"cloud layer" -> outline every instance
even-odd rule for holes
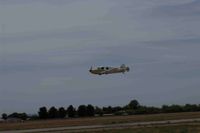
[[[98,106],[115,105],[123,105],[134,98],[138,99],[142,104],[149,105],[176,104],[195,103],[199,103],[199,84],[200,75],[199,71],[200,67],[199,52],[200,47],[199,42],[200,33],[199,24],[199,2],[192,0],[175,0],[171,1],[151,0],[128,0],[124,1],[118,0],[84,0],[68,1],[60,0],[56,1],[50,0],[20,0],[16,1],[12,0],[0,0],[0,16],[1,20],[0,53],[0,112],[6,112],[23,111],[33,113],[41,106],[67,106],[70,104],[77,105],[90,103]],[[131,71],[124,75],[119,74],[106,76],[97,76],[91,75],[88,71],[91,65],[105,65],[118,66],[124,63],[130,65]]]

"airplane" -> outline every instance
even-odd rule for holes
[[[89,71],[90,73],[100,75],[107,74],[122,73],[124,74],[125,72],[129,72],[130,68],[126,66],[123,64],[119,67],[98,67],[95,69],[94,69],[91,67]]]

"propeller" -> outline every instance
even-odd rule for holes
[[[128,73],[130,70],[130,68],[128,67],[126,69]]]
[[[91,66],[89,71],[91,72],[92,70],[92,66]]]

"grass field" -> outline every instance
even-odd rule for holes
[[[200,133],[200,123],[191,123],[189,124],[172,125],[163,126],[159,126],[145,127],[134,128],[120,129],[103,130],[98,131],[94,131],[82,132],[83,133],[92,133],[90,132],[95,133]]]
[[[27,121],[23,122],[15,123],[0,123],[0,129],[1,131],[6,130],[22,130],[26,129],[45,128],[63,127],[72,126],[82,126],[89,125],[114,124],[121,123],[138,122],[151,121],[168,120],[183,119],[200,118],[200,112],[189,112],[187,113],[176,113],[164,114],[146,115],[142,115],[122,116],[118,116],[100,117],[82,118],[66,119],[46,120]]]
[[[50,132],[48,131],[48,133],[196,133],[200,133],[200,123],[196,122],[192,123],[181,123],[177,124],[159,125],[155,125],[141,126],[137,126],[124,128],[120,128],[102,129],[95,129],[77,130],[62,130],[57,132],[57,131]],[[47,133],[47,132],[38,132],[41,133]]]

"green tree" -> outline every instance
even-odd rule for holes
[[[184,108],[183,106],[185,112],[199,111],[198,106],[199,105],[191,104],[185,104]]]
[[[161,109],[163,113],[168,113],[169,111],[169,106],[167,105],[162,105],[162,108]]]
[[[122,110],[122,107],[118,106],[112,108],[112,112],[114,113],[118,112]]]
[[[2,119],[6,120],[8,117],[6,113],[3,113],[2,115]]]
[[[169,105],[163,105],[161,109],[162,112],[167,113],[172,113],[179,112],[183,112],[183,107],[179,105],[173,105],[167,106]]]
[[[112,114],[113,112],[112,113],[113,109],[111,106],[107,106],[109,107],[103,107],[103,112],[106,114]]]
[[[54,106],[50,108],[48,112],[48,117],[51,118],[58,118],[58,111]]]
[[[19,113],[19,118],[23,119],[21,120],[26,120],[28,117],[26,113],[21,113],[20,115]]]
[[[28,116],[27,115],[26,113],[18,113],[16,112],[11,114],[7,117],[12,118],[18,118],[24,120],[26,120]]]
[[[71,104],[67,109],[67,111],[68,117],[72,117],[70,118],[75,117],[76,111],[76,110]]]
[[[173,105],[171,106],[170,107],[172,112],[182,112],[183,111],[183,107],[179,105]]]
[[[97,106],[95,108],[95,114],[100,115],[98,116],[103,116],[103,110]]]
[[[90,116],[94,116],[95,112],[95,110],[93,106],[89,104],[87,107],[87,115]]]
[[[83,117],[87,116],[87,107],[84,105],[80,105],[78,108],[78,115],[79,117]]]
[[[135,100],[131,100],[129,104],[128,103],[129,108],[134,110],[139,108],[140,105],[138,101],[134,99]]]
[[[48,114],[47,109],[46,107],[41,107],[39,110],[38,114],[40,119],[47,119],[48,118]]]
[[[64,118],[66,116],[67,112],[63,107],[60,107],[58,110],[58,111],[59,118]]]

